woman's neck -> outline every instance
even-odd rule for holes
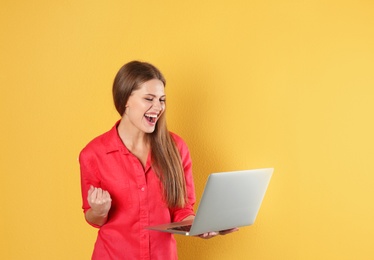
[[[147,134],[133,127],[131,127],[131,124],[126,124],[125,120],[122,118],[117,128],[118,133],[121,139],[124,144],[131,152],[139,150],[143,150],[143,151],[149,148],[149,144],[147,136]]]

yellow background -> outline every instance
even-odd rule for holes
[[[78,153],[88,141],[110,128],[118,118],[111,99],[111,84],[118,69],[126,62],[135,59],[151,62],[160,68],[167,78],[168,118],[169,128],[183,137],[190,147],[193,160],[197,197],[201,196],[206,177],[212,172],[274,166],[275,172],[255,224],[231,235],[206,241],[198,238],[178,237],[179,259],[374,259],[373,237],[374,233],[374,140],[373,136],[374,86],[374,2],[369,0],[333,1],[260,0],[170,1],[19,1],[1,0],[0,5],[0,145],[0,195],[0,259],[89,259],[97,231],[85,223],[81,209]]]

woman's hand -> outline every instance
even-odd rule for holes
[[[111,207],[111,197],[108,191],[105,191],[100,188],[98,188],[91,186],[88,192],[88,202],[93,212],[98,216],[106,216],[108,213]]]
[[[216,232],[209,232],[198,235],[195,237],[199,237],[205,239],[209,239],[214,237],[218,235],[224,235],[229,234],[234,232],[239,231],[239,228],[233,228],[231,229],[223,230]],[[184,221],[185,220],[193,219],[196,217],[192,215],[187,217],[186,218],[182,220]]]
[[[91,208],[86,212],[86,218],[88,222],[101,226],[106,223],[108,215],[108,213],[111,207],[111,202],[112,200],[110,195],[108,191],[103,190],[100,188],[98,188],[91,186],[89,190],[88,191],[88,195],[87,199],[89,204]]]
[[[199,235],[197,236],[204,239],[209,239],[214,237],[218,235],[224,235],[229,234],[240,230],[237,228],[231,228],[233,229],[224,230],[216,232],[210,232]]]

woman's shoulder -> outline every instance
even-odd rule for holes
[[[169,132],[174,141],[177,146],[179,150],[184,149],[188,149],[187,143],[186,143],[182,137],[177,134],[173,132]]]
[[[89,153],[101,151],[105,151],[110,147],[114,146],[114,143],[116,143],[116,134],[117,136],[116,129],[116,125],[109,130],[110,131],[105,132],[94,138],[86,144],[86,146],[82,149],[81,154],[84,153]]]
[[[182,137],[177,134],[173,132],[169,131],[170,135],[176,143],[185,143],[185,142]]]

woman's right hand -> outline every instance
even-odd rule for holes
[[[108,191],[103,190],[100,188],[98,188],[91,186],[89,190],[88,191],[88,195],[87,199],[89,204],[91,208],[92,213],[98,217],[103,217],[107,216],[109,211],[111,207],[111,202],[112,200],[110,195]]]

